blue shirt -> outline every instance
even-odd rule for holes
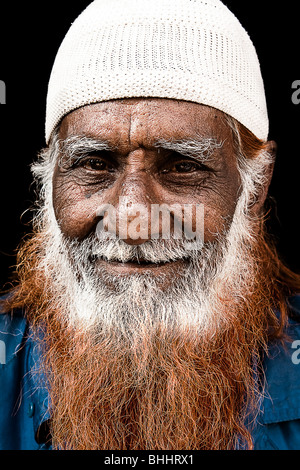
[[[13,316],[6,313],[0,315],[0,446],[0,450],[26,450],[51,449],[51,443],[47,443],[49,435],[47,423],[49,419],[48,404],[48,396],[45,387],[36,382],[36,376],[31,373],[39,359],[37,350],[28,332],[28,325],[21,311],[16,311]],[[255,450],[300,450],[300,295],[289,300],[293,310],[293,319],[290,319],[288,332],[292,341],[286,343],[285,347],[276,343],[270,344],[268,357],[264,361],[264,367],[266,379],[266,392],[261,404],[261,408],[253,434]]]

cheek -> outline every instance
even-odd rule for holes
[[[204,241],[206,242],[215,240],[218,236],[226,233],[230,228],[240,194],[240,190],[239,179],[237,179],[234,184],[230,185],[226,183],[218,186],[218,189],[208,191],[203,193],[202,198],[204,217]]]
[[[217,239],[218,235],[224,235],[230,227],[232,221],[234,210],[229,212],[230,211],[225,210],[225,206],[222,210],[212,207],[207,207],[204,211],[204,242],[212,242]]]
[[[206,242],[213,242],[218,236],[226,233],[230,227],[236,207],[236,204],[232,203],[229,208],[227,204],[219,205],[215,204],[210,200],[204,200],[200,204],[198,202],[194,204],[190,203],[186,206],[185,204],[183,226],[185,235],[189,236],[191,235],[199,237]]]
[[[54,179],[53,190],[53,205],[56,218],[62,232],[66,237],[82,239],[91,231],[93,226],[95,223],[95,216],[99,202],[99,198],[86,193],[82,187],[71,182],[62,182],[58,179]]]

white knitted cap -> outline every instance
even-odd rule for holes
[[[121,98],[146,97],[169,98],[190,101],[211,106],[228,114],[241,123],[260,139],[267,140],[269,123],[263,82],[256,51],[247,33],[236,18],[220,0],[95,0],[83,12],[71,26],[58,51],[49,82],[46,116],[46,141],[48,142],[52,132],[61,119],[72,110],[88,104]]]

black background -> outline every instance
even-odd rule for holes
[[[5,81],[7,90],[6,105],[0,105],[0,131],[1,143],[0,152],[1,190],[0,288],[9,280],[12,272],[10,268],[15,262],[15,250],[21,239],[29,230],[30,213],[26,210],[32,206],[35,196],[31,183],[30,164],[44,145],[45,102],[48,82],[52,66],[58,47],[71,24],[81,11],[88,5],[89,1],[61,1],[53,0],[49,2],[14,2],[1,4],[1,26],[0,37],[1,45],[0,80]],[[298,215],[299,207],[299,177],[300,163],[299,140],[300,106],[292,103],[292,83],[300,78],[299,51],[300,7],[298,1],[288,2],[278,2],[250,0],[227,0],[223,1],[234,12],[250,35],[256,47],[261,64],[265,85],[270,118],[270,139],[276,140],[278,147],[278,155],[270,195],[272,199],[272,215],[269,225],[275,235],[280,253],[283,258],[292,269],[300,272],[299,227]]]

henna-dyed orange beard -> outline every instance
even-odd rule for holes
[[[19,253],[21,263],[19,272],[20,282],[12,306],[27,306],[29,320],[35,332],[43,326],[43,367],[49,375],[51,410],[51,431],[54,448],[69,449],[158,450],[221,449],[252,448],[252,440],[247,422],[256,415],[261,394],[258,383],[260,356],[266,346],[270,329],[276,329],[278,325],[274,311],[274,299],[279,297],[275,286],[268,247],[258,234],[255,242],[240,243],[235,262],[231,257],[230,268],[210,282],[210,293],[205,301],[198,296],[197,287],[201,290],[201,276],[197,279],[197,266],[193,266],[194,283],[187,292],[182,292],[193,277],[174,281],[174,294],[166,292],[155,300],[155,281],[150,279],[148,287],[131,279],[124,292],[115,298],[111,287],[106,286],[107,304],[97,305],[92,321],[85,318],[90,306],[81,298],[82,311],[77,317],[73,310],[78,307],[71,294],[77,273],[71,281],[60,271],[59,258],[51,261],[46,253],[50,235],[49,231],[35,234]],[[181,286],[176,299],[176,282]],[[258,375],[253,372],[254,365],[258,370]],[[44,269],[46,256],[48,268]],[[119,305],[123,297],[123,308]]]

